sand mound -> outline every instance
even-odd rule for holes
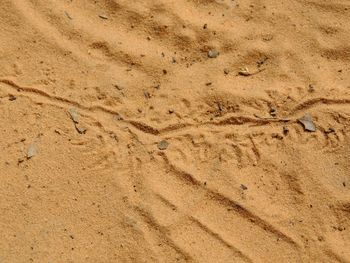
[[[342,0],[298,0],[288,1],[266,0],[134,0],[3,0],[0,6],[0,145],[2,152],[0,159],[0,262],[350,262],[350,2]],[[311,117],[316,131],[308,132],[298,120],[306,115]]]

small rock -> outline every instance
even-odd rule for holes
[[[262,40],[266,42],[270,41],[274,38],[273,37],[272,35],[266,35],[262,37]]]
[[[334,128],[330,128],[327,130],[325,130],[326,135],[327,134],[334,133],[335,131],[335,129]]]
[[[11,94],[9,96],[9,100],[12,101],[13,101],[17,99],[17,97]]]
[[[211,58],[217,58],[219,54],[220,53],[216,50],[212,50],[208,51],[208,57]]]
[[[69,13],[65,11],[66,12],[64,12],[68,19],[69,18],[71,21],[73,19]]]
[[[247,76],[251,76],[252,74],[252,72],[251,74],[249,70],[246,66],[245,68],[241,68],[238,73],[240,74],[238,75]]]
[[[81,134],[85,134],[87,130],[86,128],[78,124],[75,124],[75,127],[78,133]]]
[[[169,144],[170,143],[165,140],[163,140],[161,141],[157,144],[158,149],[161,150],[166,150],[168,148]]]
[[[98,16],[102,19],[103,19],[107,20],[108,18],[106,15],[102,14]]]
[[[338,228],[338,231],[342,231],[346,229],[345,228],[341,226],[338,226],[337,230]]]
[[[224,72],[227,76],[230,72],[229,69],[225,68],[224,71]]]
[[[269,112],[271,116],[276,117],[277,113],[277,109],[273,107],[269,110],[271,111]]]
[[[284,126],[283,129],[283,134],[286,135],[289,133],[289,128],[286,126]]]
[[[283,140],[283,136],[277,133],[273,133],[272,135],[272,139],[273,138],[280,140]]]
[[[119,121],[123,120],[123,117],[118,113],[116,113],[113,117],[113,119]]]
[[[37,151],[36,152],[36,148],[34,144],[31,144],[28,149],[27,154],[27,159],[29,159],[35,156]]]
[[[114,87],[119,90],[123,90],[123,87],[119,86],[121,85],[115,84]]]
[[[70,108],[68,111],[73,122],[75,123],[79,123],[79,115],[76,110],[75,108]]]
[[[241,184],[240,188],[243,190],[247,190],[248,189],[247,186],[246,186],[242,184]]]
[[[315,91],[315,89],[314,85],[310,84],[308,88],[308,91],[311,93]]]
[[[318,236],[318,241],[322,242],[323,240],[324,242],[324,238],[322,236]]]
[[[303,125],[305,130],[310,132],[314,132],[316,131],[316,127],[314,123],[310,114],[308,113],[306,114],[301,118],[297,120]]]

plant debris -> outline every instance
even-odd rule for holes
[[[161,140],[163,141],[158,142],[157,146],[159,150],[166,150],[168,148],[169,144],[170,143],[165,140]]]
[[[316,131],[316,127],[310,114],[308,113],[306,114],[301,118],[297,120],[304,126],[305,131],[314,132]]]

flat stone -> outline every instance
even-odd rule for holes
[[[79,124],[79,115],[75,108],[70,108],[68,111],[73,122],[77,124],[78,122]]]
[[[314,132],[316,131],[316,127],[310,114],[308,113],[306,114],[301,118],[297,120],[304,126],[305,131]]]

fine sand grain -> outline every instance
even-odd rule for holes
[[[227,262],[350,262],[350,0],[1,0],[0,10],[0,262]]]

